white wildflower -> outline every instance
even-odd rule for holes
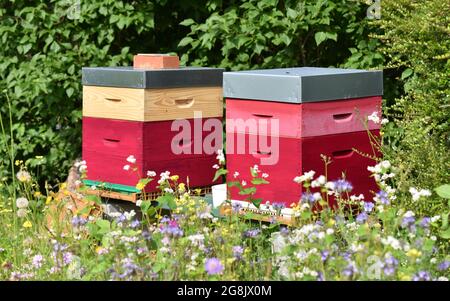
[[[310,170],[312,171],[306,172],[301,176],[298,176],[294,178],[294,182],[299,183],[305,182],[307,181],[311,181],[313,178],[315,174],[315,171],[314,171]]]
[[[131,155],[127,157],[126,161],[132,164],[135,164],[136,162],[136,158],[132,155]]]
[[[377,124],[381,123],[380,122],[380,116],[379,118],[378,113],[379,112],[375,111],[370,115],[368,116],[368,120],[373,122]]]
[[[16,175],[17,179],[21,182],[27,182],[31,181],[31,176],[29,172],[25,170],[21,169]]]
[[[154,171],[147,171],[147,177],[155,177],[156,176],[156,172]]]
[[[27,210],[22,208],[20,208],[19,210],[18,208],[17,215],[19,218],[24,218],[27,214]]]
[[[128,165],[124,165],[123,169],[127,171],[130,169],[130,165],[126,164]]]
[[[431,217],[431,222],[433,222],[433,223],[439,220],[441,217],[442,216],[439,215]]]
[[[421,198],[422,197],[426,197],[431,196],[431,192],[430,191],[426,189],[422,189],[418,190],[418,189],[414,187],[410,187],[409,192],[411,193],[413,201],[415,202]]]
[[[326,184],[326,180],[325,176],[321,175],[318,178],[311,182],[311,187],[316,188],[316,187],[320,187]]]
[[[18,197],[16,201],[16,205],[17,207],[22,209],[23,208],[27,208],[29,204],[29,201],[24,197]]]
[[[217,155],[216,159],[218,160],[220,164],[224,164],[225,162],[225,157],[222,149],[218,149],[220,150],[217,150]]]
[[[235,171],[233,175],[234,178],[236,178],[241,174],[237,171]]]

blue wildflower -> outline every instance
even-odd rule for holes
[[[363,212],[357,215],[359,216],[356,217],[356,221],[357,223],[361,223],[361,224],[367,221],[368,217],[367,213],[365,212]]]
[[[363,207],[365,212],[369,212],[368,213],[372,211],[375,205],[371,202],[365,202]]]
[[[316,199],[313,194],[309,193],[310,192],[306,192],[302,194],[301,198],[301,202],[311,204],[311,205],[315,203],[316,201]]]
[[[431,219],[428,217],[423,217],[421,221],[420,222],[420,226],[424,228],[428,228],[431,222]]]
[[[377,194],[376,192],[376,197],[379,201],[381,204],[385,205],[389,205],[390,203],[388,195],[388,193],[382,190],[380,190]]]
[[[415,275],[413,276],[412,280],[415,281],[431,281],[431,276],[429,272],[425,271],[420,271]]]
[[[243,235],[244,237],[249,238],[254,238],[258,236],[261,232],[261,231],[262,230],[254,228],[256,229],[251,229],[244,232]]]
[[[334,186],[334,190],[339,193],[348,192],[352,191],[353,189],[353,187],[351,183],[343,179],[339,179],[339,180],[333,182]]]
[[[438,270],[440,271],[444,271],[448,269],[449,269],[450,265],[450,261],[446,260],[444,261],[438,265]]]

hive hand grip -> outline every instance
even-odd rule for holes
[[[103,138],[103,144],[108,147],[119,147],[120,139],[107,138]]]
[[[115,103],[120,102],[123,100],[119,98],[105,98],[106,100],[112,102],[117,102]]]
[[[332,153],[333,158],[338,159],[342,159],[351,157],[353,155],[353,151],[351,148],[350,150],[346,150],[336,151]]]
[[[176,106],[180,108],[187,108],[191,107],[194,103],[194,98],[185,98],[183,99],[178,99],[174,100]]]
[[[351,120],[353,114],[351,113],[342,113],[340,114],[335,114],[334,113],[333,118],[335,122],[346,122]]]
[[[258,114],[254,113],[253,116],[261,118],[273,118],[273,115],[263,114]]]
[[[260,159],[263,158],[267,158],[271,156],[271,152],[268,152],[260,151],[259,150],[252,154],[253,156],[253,157]]]

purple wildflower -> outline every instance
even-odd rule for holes
[[[390,276],[394,274],[397,266],[398,266],[398,261],[394,256],[390,255],[389,256],[385,258],[383,269],[384,273],[386,276]]]
[[[306,203],[308,203],[312,205],[313,204],[317,201],[316,200],[313,194],[309,193],[310,192],[306,192],[302,194],[301,198],[301,202]]]
[[[38,254],[33,257],[32,262],[33,267],[37,269],[41,268],[43,264],[43,260],[44,260],[42,255]]]
[[[127,219],[125,215],[123,214],[122,214],[116,218],[116,223],[119,223],[117,224],[125,222]]]
[[[415,275],[413,276],[412,280],[415,281],[431,281],[431,275],[426,271],[420,271]]]
[[[325,281],[325,280],[324,276],[322,272],[318,272],[317,281]]]
[[[334,190],[339,193],[348,192],[350,192],[353,188],[352,184],[349,182],[343,179],[339,179],[339,180],[333,182],[334,184]]]
[[[142,235],[142,237],[146,240],[151,240],[152,238],[151,234],[147,231],[145,230],[144,230],[141,235]]]
[[[236,202],[232,204],[232,211],[235,213],[241,212],[239,211],[243,208],[242,204],[241,204],[237,202]]]
[[[240,246],[233,246],[232,250],[233,252],[233,256],[237,259],[241,259],[242,257],[242,253],[243,255],[244,249]]]
[[[420,222],[420,226],[424,228],[428,228],[431,222],[431,219],[428,217],[423,217],[421,221]]]
[[[375,205],[371,202],[364,202],[363,208],[364,206],[364,211],[368,213],[372,211]]]
[[[80,216],[74,216],[72,219],[72,226],[75,227],[79,227],[85,225],[87,223],[87,219],[84,218]]]
[[[73,259],[73,254],[70,252],[66,252],[64,253],[63,254],[63,259],[64,265],[67,265],[71,263]]]
[[[160,226],[161,233],[168,235],[168,236],[179,237],[183,235],[183,231],[179,226],[176,220],[172,219],[173,220],[166,220],[162,219],[161,222],[164,220],[164,224],[163,222]]]
[[[244,237],[249,238],[254,238],[258,236],[262,230],[254,228],[256,229],[251,229],[244,232]]]
[[[136,228],[140,226],[140,221],[138,220],[133,220],[130,225],[131,228]]]
[[[446,260],[444,261],[438,265],[438,270],[440,271],[444,271],[448,269],[449,269],[450,265],[450,261]]]
[[[280,233],[283,235],[288,235],[289,233],[289,229],[286,227],[280,227]]]
[[[274,210],[279,211],[285,208],[286,207],[284,203],[273,203],[272,206]]]
[[[359,216],[356,217],[356,221],[357,223],[361,223],[361,224],[367,221],[368,217],[367,213],[365,212],[363,212],[357,215]]]
[[[414,216],[406,216],[402,219],[401,226],[403,228],[408,228],[410,232],[414,232],[415,228],[415,220]]]
[[[321,251],[321,260],[324,262],[328,259],[330,252],[326,250],[322,250],[324,251]]]
[[[381,204],[385,205],[389,205],[390,203],[387,192],[386,192],[382,190],[380,190],[377,194],[376,192],[376,197],[380,202]]]
[[[209,258],[211,259],[207,259],[205,263],[205,269],[208,274],[209,275],[213,275],[220,274],[223,272],[224,268],[219,259],[215,258]]]
[[[351,263],[343,270],[343,274],[348,277],[352,277],[357,271],[356,267],[352,264]]]
[[[109,270],[113,279],[115,278],[124,279],[129,279],[138,272],[142,272],[142,269],[134,263],[134,261],[130,258],[126,258],[122,260],[122,267],[123,273],[119,274],[116,272],[114,268],[112,268]]]

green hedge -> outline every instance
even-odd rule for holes
[[[184,15],[193,11],[201,14],[206,1],[196,1],[192,3],[181,1],[132,1],[100,0],[80,1],[80,11],[76,9],[77,0],[3,0],[0,4],[0,92],[0,111],[5,122],[8,114],[7,95],[11,99],[14,135],[17,146],[15,156],[19,159],[26,159],[32,168],[41,162],[36,156],[43,156],[42,179],[51,179],[55,182],[64,178],[73,159],[81,155],[81,67],[86,66],[103,66],[130,65],[133,53],[144,52],[160,52],[173,51],[181,38],[187,33],[187,29],[177,25],[184,19]],[[0,160],[3,165],[0,177],[7,175],[8,157],[1,155]]]

